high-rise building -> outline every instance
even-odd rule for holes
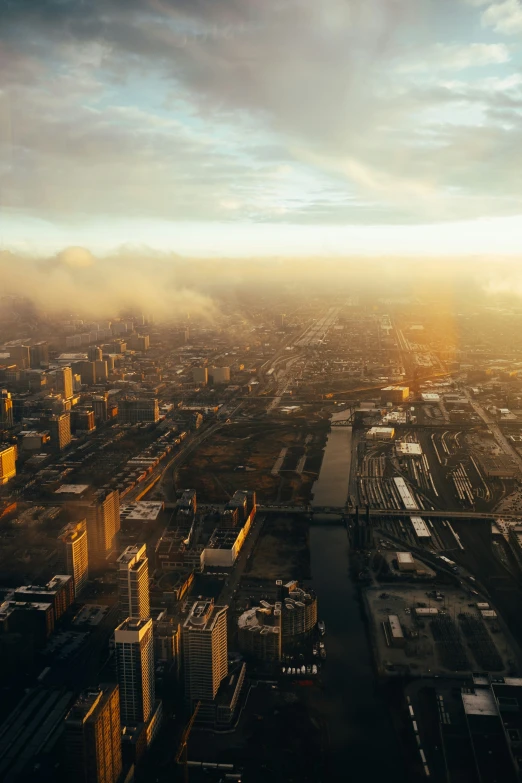
[[[16,450],[15,446],[4,445],[0,445],[0,485],[5,484],[11,479],[16,476]]]
[[[83,361],[74,362],[72,366],[73,371],[81,375],[82,384],[93,385],[96,383],[96,368],[95,361],[87,361],[83,360]]]
[[[61,413],[63,414],[54,415],[49,418],[49,425],[51,444],[52,448],[60,451],[70,444],[71,440],[71,436],[70,413]]]
[[[209,375],[214,385],[224,384],[230,382],[230,367],[211,367],[209,373]]]
[[[102,349],[98,346],[90,346],[88,349],[88,359],[90,362],[94,362],[102,360]]]
[[[84,408],[80,408],[77,406],[71,411],[71,425],[74,432],[91,432],[96,428],[94,411]]]
[[[61,394],[64,399],[70,399],[73,395],[73,375],[71,367],[67,366],[56,371],[55,376],[56,390]]]
[[[102,421],[106,421],[108,418],[108,393],[104,393],[106,394],[93,396],[93,401],[92,401],[95,418]]]
[[[192,367],[192,376],[194,384],[208,385],[208,367]]]
[[[89,557],[91,561],[96,558],[103,559],[114,549],[116,535],[120,529],[119,492],[115,490],[105,492],[101,491],[91,500],[72,502],[68,505],[72,513],[86,519]]]
[[[80,696],[66,716],[65,725],[65,743],[67,779],[85,783],[118,783],[122,770],[121,733],[119,693],[118,685],[106,684],[90,690]]]
[[[107,381],[108,377],[108,365],[106,360],[100,359],[95,361],[95,368],[96,382],[98,383]]]
[[[38,603],[51,603],[53,611],[54,623],[58,622],[63,615],[74,601],[74,589],[73,576],[66,574],[56,575],[48,582],[44,585],[24,585],[15,589],[14,594],[15,601],[28,601]]]
[[[5,389],[0,390],[0,429],[6,429],[13,426],[13,402],[10,393]]]
[[[87,524],[85,519],[76,522],[68,524],[61,532],[59,537],[63,545],[64,550],[63,557],[65,569],[65,573],[73,576],[74,584],[74,593],[77,597],[86,585],[88,578],[88,557]]]
[[[49,360],[49,356],[48,343],[44,341],[41,341],[30,347],[30,366],[34,369],[40,369],[44,365],[48,366]]]
[[[221,683],[228,673],[227,626],[227,606],[215,606],[213,600],[196,601],[182,627],[182,643],[184,666],[185,697],[192,709],[198,700],[209,701],[214,699]]]
[[[145,544],[127,547],[118,559],[119,571],[119,593],[120,607],[126,616],[132,619],[147,619],[150,615],[148,572],[148,561]]]
[[[143,335],[133,334],[128,340],[128,346],[133,350],[144,352],[148,350],[150,346],[150,339],[149,335]]]
[[[19,369],[24,369],[30,367],[30,350],[29,346],[21,345],[17,345],[15,346],[10,346],[9,349],[10,357],[16,364]]]
[[[120,701],[121,721],[124,725],[139,722],[147,722],[153,711],[155,695],[153,625],[152,619],[127,619],[116,628],[114,637],[115,645],[117,674],[120,693]]]
[[[122,424],[134,424],[142,422],[155,422],[159,421],[159,404],[157,398],[135,398],[127,397],[118,401],[118,422]]]
[[[104,353],[103,358],[103,360],[107,362],[107,370],[109,374],[110,374],[114,373],[115,367],[115,357],[113,354],[109,353]]]

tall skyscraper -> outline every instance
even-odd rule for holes
[[[48,343],[44,341],[41,341],[30,347],[30,366],[34,369],[40,369],[43,365],[47,366],[49,362],[49,356]]]
[[[83,360],[83,361],[74,362],[72,366],[74,373],[80,373],[82,384],[93,385],[96,383],[96,368],[95,361],[87,361]]]
[[[0,429],[7,429],[13,426],[13,402],[10,393],[5,389],[0,390]]]
[[[66,716],[65,725],[65,742],[67,779],[84,783],[118,783],[122,770],[121,734],[119,690],[117,685],[106,684],[90,690],[80,696]]]
[[[228,673],[227,624],[227,606],[215,606],[213,600],[202,600],[194,603],[189,615],[182,626],[182,643],[184,667],[185,697],[192,709],[198,700],[209,701],[214,699],[221,683]]]
[[[74,593],[77,597],[86,585],[88,578],[88,557],[87,524],[85,519],[76,522],[68,524],[61,532],[59,537],[62,542],[64,549],[63,553],[64,557],[65,573],[73,576],[74,582]]]
[[[16,450],[15,446],[4,445],[0,445],[0,485],[5,484],[11,479],[16,476]]]
[[[16,364],[19,369],[24,369],[30,367],[30,350],[29,346],[21,345],[17,345],[9,347],[10,357]]]
[[[92,561],[93,558],[104,559],[114,548],[116,535],[120,529],[119,494],[117,490],[106,491],[100,491],[95,497],[88,501],[80,501],[69,504],[72,512],[85,517],[87,525],[87,534],[89,557]]]
[[[56,380],[56,390],[61,394],[64,399],[70,399],[73,395],[73,375],[71,367],[67,366],[57,370],[55,374]]]
[[[88,357],[89,361],[94,362],[102,359],[102,349],[98,346],[90,346],[88,349]]]
[[[95,364],[95,368],[96,382],[98,383],[107,381],[108,377],[108,366],[106,361],[100,358],[100,360],[96,360],[94,364]]]
[[[120,701],[121,721],[124,725],[139,722],[147,722],[153,711],[155,695],[153,627],[152,619],[129,619],[116,628],[114,637],[115,643],[117,674],[120,692]]]
[[[129,619],[147,619],[150,615],[148,572],[148,561],[145,544],[127,547],[118,559],[119,571],[119,592],[120,608]]]
[[[71,441],[70,413],[63,413],[49,417],[49,424],[51,444],[52,447],[57,450],[63,450]]]
[[[102,421],[106,421],[108,418],[108,392],[104,393],[106,394],[93,396],[93,406],[95,418]]]

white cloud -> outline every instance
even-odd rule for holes
[[[510,60],[510,53],[508,47],[504,44],[471,43],[466,45],[460,44],[445,44],[439,43],[434,46],[422,51],[417,58],[404,62],[398,66],[397,71],[401,73],[411,73],[430,72],[434,70],[447,70],[458,71],[476,67],[503,64]]]
[[[492,28],[496,32],[508,35],[516,35],[522,32],[522,6],[519,0],[504,0],[503,2],[495,3],[487,8],[482,15],[482,22],[483,26]]]

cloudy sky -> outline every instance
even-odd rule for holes
[[[49,253],[74,243],[101,253],[127,243],[193,255],[378,254],[431,254],[518,253],[522,247],[522,6],[518,0],[0,0],[0,247]]]

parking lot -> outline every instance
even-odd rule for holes
[[[435,594],[439,589],[432,586],[398,586],[369,587],[365,592],[366,603],[370,613],[370,625],[379,673],[389,675],[406,670],[417,675],[454,673],[458,671],[493,671],[499,674],[512,673],[516,656],[502,631],[502,627],[496,616],[483,617],[477,604],[481,597],[470,596],[468,592],[444,585],[436,599]],[[389,616],[398,616],[404,638],[393,642],[387,629]],[[417,614],[417,608],[426,614]]]

